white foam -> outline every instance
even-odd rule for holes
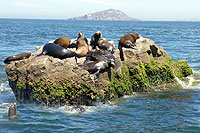
[[[106,104],[100,103],[95,106],[82,106],[80,107],[84,109],[84,111],[81,111],[80,109],[75,106],[62,106],[58,108],[55,107],[47,108],[47,111],[60,112],[61,112],[67,115],[74,115],[82,113],[87,114],[89,114],[103,111],[104,110],[111,110],[117,107],[117,105]]]
[[[195,85],[191,85],[194,83],[192,82],[196,82],[200,81],[200,80],[196,80],[193,76],[189,76],[185,78],[189,79],[188,80],[188,82],[187,82],[181,80],[177,77],[175,77],[176,81],[180,84],[182,88],[187,89],[195,89],[199,87],[200,85],[200,84]]]
[[[4,91],[11,91],[11,88],[9,87],[7,82],[5,83],[0,83],[0,93]]]

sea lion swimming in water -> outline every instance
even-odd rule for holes
[[[92,49],[96,49],[97,46],[100,50],[101,49],[111,52],[113,55],[114,51],[115,48],[114,47],[114,42],[112,43],[108,42],[105,38],[102,37],[102,33],[99,31],[97,31],[91,38],[90,44],[92,47]]]
[[[135,46],[137,46],[135,44],[136,40],[140,38],[142,36],[137,33],[132,33],[134,34],[129,33],[124,35],[123,35],[118,42],[118,48],[120,52],[120,55],[121,61],[124,61],[124,57],[122,47],[135,49],[136,50]]]
[[[8,118],[11,118],[12,119],[16,117],[17,110],[16,112],[17,107],[16,102],[10,105],[12,106],[9,107],[8,114]]]
[[[75,53],[70,50],[66,49],[59,45],[52,43],[47,43],[43,48],[42,53],[36,56],[37,57],[42,55],[46,55],[53,56],[55,58],[63,59],[71,57],[73,57],[77,54]]]
[[[7,57],[4,61],[5,64],[7,64],[11,62],[11,61],[15,61],[29,58],[31,56],[31,52],[26,52],[24,53],[23,53],[12,56]]]
[[[53,43],[57,44],[65,48],[68,48],[70,44],[71,40],[69,38],[65,37],[61,37],[61,38],[56,39]]]

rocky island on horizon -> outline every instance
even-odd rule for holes
[[[123,12],[119,10],[112,9],[108,9],[108,10],[101,11],[93,13],[85,14],[87,15],[71,18],[68,19],[71,20],[119,20],[128,21],[126,20],[131,21],[141,21],[141,20],[136,18],[130,17]]]

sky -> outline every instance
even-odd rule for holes
[[[43,19],[66,19],[78,16],[82,16],[86,14],[109,9],[117,9],[125,12],[128,16],[144,20],[149,20],[149,21],[153,20],[155,21],[159,20],[166,21],[170,20],[171,21],[176,20],[174,21],[191,20],[200,20],[200,0],[1,0],[0,9],[0,18],[20,18]]]

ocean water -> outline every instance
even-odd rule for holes
[[[0,19],[0,91],[0,132],[200,132],[200,84],[191,85],[194,82],[200,81],[200,22],[152,22],[110,21],[79,21],[57,20],[36,20],[14,19]],[[111,105],[99,103],[93,107],[83,107],[87,110],[83,112],[76,110],[69,106],[56,107],[52,108],[29,104],[18,104],[17,111],[18,109],[17,117],[14,121],[7,118],[7,110],[11,103],[16,101],[11,89],[8,84],[3,61],[6,57],[28,51],[35,51],[35,47],[45,45],[48,41],[56,39],[60,37],[66,36],[70,38],[77,38],[78,32],[82,32],[88,39],[99,29],[107,40],[114,40],[116,46],[120,37],[126,33],[138,33],[145,37],[149,38],[156,42],[158,45],[163,47],[174,61],[181,60],[187,60],[194,72],[193,76],[188,77],[190,83],[185,83],[177,78],[182,87],[178,88],[162,88],[153,93],[136,93],[131,96],[126,96],[117,100]]]

